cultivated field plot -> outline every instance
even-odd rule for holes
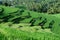
[[[36,12],[23,9],[16,8],[10,7],[0,6],[0,40],[60,40],[60,30],[59,32],[60,28],[60,19],[58,15],[60,15],[59,13],[56,17],[56,15],[52,15],[41,13]],[[12,8],[13,8],[13,9],[12,10]]]

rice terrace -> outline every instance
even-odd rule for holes
[[[60,0],[0,0],[0,40],[60,40]]]

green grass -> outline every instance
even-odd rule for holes
[[[60,14],[53,14],[55,15],[51,15],[59,18],[60,18]]]
[[[2,6],[0,6],[0,8],[3,8],[4,9],[3,14],[4,15],[0,15],[0,22],[3,22],[1,23],[0,24],[0,36],[1,38],[0,39],[5,40],[59,40],[60,39],[60,35],[59,37],[60,34],[60,30],[59,32],[60,28],[60,19],[58,15],[56,16],[57,15],[52,15],[40,13],[27,10],[25,10],[21,9],[21,10],[17,8],[8,7]],[[44,21],[46,20],[45,19],[47,20],[46,23],[42,26],[38,24]],[[49,28],[50,21],[51,22],[54,21],[54,25],[53,23],[52,28]],[[32,19],[36,21],[33,23],[31,22],[30,24],[30,22]],[[32,23],[34,26],[31,26]],[[43,27],[44,29],[41,28]],[[59,15],[60,15],[60,14],[59,13]],[[41,19],[41,17],[42,17],[42,18]],[[13,24],[13,22],[14,22],[14,23]]]
[[[59,40],[60,39],[59,36],[51,32],[46,32],[42,30],[40,30],[40,32],[35,31],[37,32],[32,32],[20,30],[15,28],[12,28],[5,25],[7,24],[2,25],[4,24],[0,24],[0,32],[4,34],[5,35],[1,38],[3,39],[3,37],[4,37],[8,38],[4,40]],[[0,35],[2,36],[1,33]],[[28,30],[28,29],[27,28],[27,30]],[[47,37],[47,35],[48,35],[48,36]]]
[[[12,14],[20,9],[16,8],[10,7],[1,6],[0,4],[0,8],[3,8],[4,9],[3,14],[5,15],[0,17],[2,17],[6,16],[10,14]]]

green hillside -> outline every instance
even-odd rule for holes
[[[0,40],[2,39],[3,40],[59,40],[60,39],[58,35],[54,33],[45,31],[40,29],[40,32],[34,31],[36,32],[23,31],[18,28],[19,29],[15,28],[17,29],[13,28],[12,28],[5,24],[0,24],[0,37],[1,39]],[[24,25],[24,27],[25,27],[25,26]],[[27,30],[28,30],[28,29],[27,28]]]
[[[60,38],[59,34],[60,36],[60,30],[59,32],[60,28],[60,18],[59,18],[57,14],[57,16],[49,14],[40,13],[36,12],[23,9],[16,8],[3,6],[0,6],[0,40],[59,40]],[[59,15],[60,15],[60,14],[59,13]]]

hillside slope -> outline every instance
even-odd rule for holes
[[[10,7],[0,6],[0,35],[2,36],[0,36],[2,40],[59,40],[60,38],[59,34],[60,36],[60,30],[59,32],[60,28],[60,18],[59,18],[55,16],[49,15],[50,14],[39,13],[27,10],[23,9],[16,8]],[[48,34],[48,35],[47,36],[47,34]]]

